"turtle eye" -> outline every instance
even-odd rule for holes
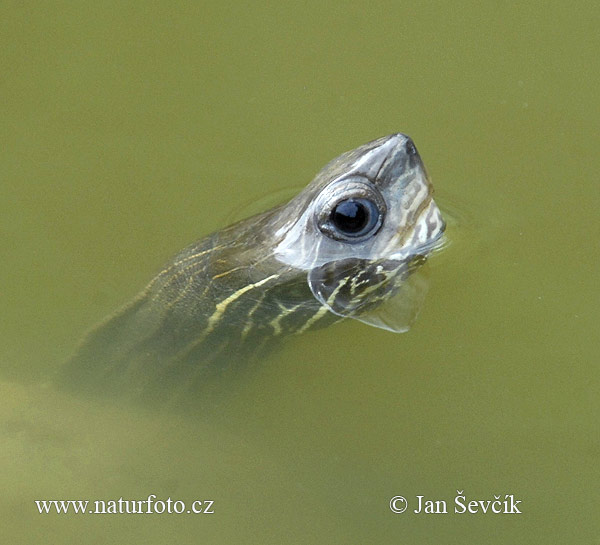
[[[350,198],[337,203],[330,213],[330,221],[332,226],[343,236],[351,238],[356,238],[361,237],[369,233],[377,226],[380,221],[380,214],[375,203],[367,199],[361,198]]]
[[[360,176],[353,177],[337,180],[324,188],[315,202],[315,223],[322,233],[333,240],[350,243],[360,243],[375,234],[382,226],[387,209],[385,201],[377,188],[367,179]]]

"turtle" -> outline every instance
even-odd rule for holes
[[[58,382],[80,390],[142,396],[177,387],[196,392],[214,375],[236,368],[267,353],[280,339],[351,318],[391,331],[405,331],[415,314],[416,289],[409,281],[443,237],[445,222],[433,198],[433,188],[412,138],[398,132],[369,142],[330,161],[306,188],[288,202],[232,224],[193,243],[168,262],[137,297],[88,333],[68,362],[60,370]]]

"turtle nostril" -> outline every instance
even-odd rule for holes
[[[406,141],[405,145],[406,153],[409,155],[415,155],[418,153],[416,148],[412,140],[410,138]]]

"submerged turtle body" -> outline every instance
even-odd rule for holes
[[[61,380],[74,388],[135,394],[175,385],[193,388],[207,380],[207,376],[260,353],[282,336],[324,326],[348,316],[388,329],[403,330],[380,312],[440,239],[445,225],[432,198],[432,188],[420,158],[410,138],[400,133],[371,142],[344,154],[329,163],[299,195],[286,204],[244,220],[204,238],[178,254],[131,303],[92,331],[63,370]]]

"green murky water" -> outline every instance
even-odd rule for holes
[[[163,2],[4,2],[0,19],[0,232],[1,236],[0,405],[0,510],[5,534],[12,542],[111,543],[599,543],[600,525],[599,215],[598,159],[600,10],[594,3],[567,4],[534,2],[506,7],[476,2],[434,3],[303,4]],[[214,414],[147,414],[61,394],[39,385],[59,367],[85,330],[136,293],[168,257],[198,237],[224,225],[232,211],[283,187],[304,185],[323,164],[341,152],[398,129],[412,135],[433,178],[442,205],[459,212],[451,246],[431,263],[431,291],[415,328],[397,336],[354,322],[299,337],[249,377],[237,396]],[[78,515],[38,514],[35,499],[140,500],[152,494],[159,500],[214,500],[214,514]],[[474,501],[514,494],[522,514],[453,513],[457,489]],[[418,496],[447,502],[448,514],[415,514]],[[394,515],[388,503],[397,494],[408,498],[409,510]]]

